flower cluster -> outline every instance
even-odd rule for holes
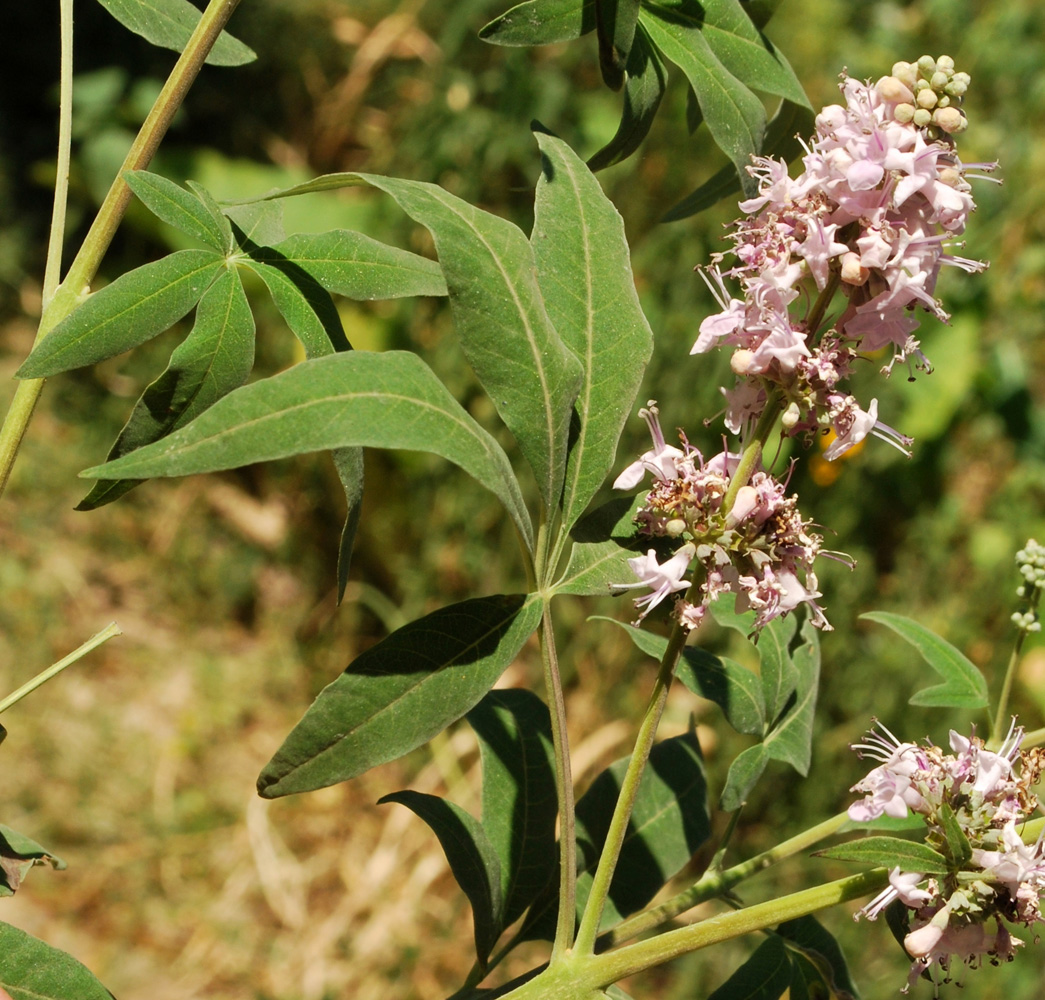
[[[958,106],[969,76],[955,72],[952,59],[923,56],[916,64],[898,63],[875,87],[844,76],[841,87],[846,104],[825,107],[816,120],[817,134],[806,147],[802,174],[792,180],[783,161],[759,157],[749,169],[758,182],[758,195],[739,206],[748,216],[737,223],[732,234],[736,263],[722,272],[722,254],[704,276],[722,310],[703,321],[691,353],[703,353],[722,343],[734,348],[730,364],[739,380],[727,395],[726,426],[736,434],[748,429],[766,404],[769,386],[785,399],[784,427],[791,436],[832,429],[837,437],[825,456],[832,460],[872,432],[904,450],[911,441],[878,420],[876,399],[864,409],[844,386],[859,355],[892,345],[894,355],[886,370],[898,361],[929,367],[913,334],[919,323],[911,314],[917,306],[946,322],[948,315],[932,295],[942,264],[977,272],[987,265],[945,252],[953,238],[962,232],[974,203],[951,137],[964,129],[966,121]],[[822,336],[826,310],[839,286],[849,302]],[[743,298],[730,295],[726,277],[739,280]],[[792,313],[794,305],[805,305],[804,316]]]
[[[865,797],[848,808],[853,821],[869,821],[880,816],[902,817],[911,812],[922,816],[927,828],[927,844],[938,853],[945,875],[892,869],[889,887],[858,913],[872,920],[891,903],[905,906],[909,929],[902,944],[913,961],[907,988],[936,964],[947,975],[953,958],[974,966],[986,955],[993,962],[1010,959],[1021,941],[1010,934],[1005,921],[1031,926],[1042,920],[1041,896],[1045,889],[1045,845],[1040,837],[1032,846],[1024,843],[1017,829],[1040,804],[1031,790],[1045,764],[1045,752],[1036,749],[1020,752],[1024,733],[1013,725],[998,751],[989,751],[981,739],[950,732],[950,754],[931,744],[902,743],[880,723],[855,750],[881,762],[851,790],[865,793]],[[996,930],[987,930],[992,919]]]
[[[684,578],[695,558],[704,569],[704,579],[699,588],[700,602],[678,599],[675,612],[682,624],[690,630],[700,624],[708,604],[725,592],[737,594],[737,611],[756,610],[756,628],[804,603],[811,607],[813,624],[829,627],[815,599],[820,596],[812,565],[823,541],[800,516],[795,497],[786,495],[784,485],[759,468],[739,490],[728,510],[723,506],[740,457],[727,451],[707,460],[682,437],[682,449],[666,444],[654,400],[640,412],[649,425],[654,445],[616,479],[614,488],[633,489],[649,471],[655,480],[637,516],[641,534],[650,537],[668,537],[685,542],[665,563],[658,563],[655,549],[628,561],[639,582],[615,585],[615,590],[647,585],[651,592],[634,600],[642,610],[639,620],[669,595],[690,588],[692,582]]]
[[[1024,548],[1017,552],[1016,559],[1020,574],[1024,581],[1016,592],[1023,601],[1024,609],[1013,613],[1012,620],[1018,629],[1025,634],[1041,631],[1041,624],[1038,618],[1037,609],[1042,591],[1045,587],[1045,547],[1030,538]]]

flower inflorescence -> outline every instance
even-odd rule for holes
[[[1040,837],[1032,846],[1024,843],[1017,829],[1040,805],[1032,790],[1045,764],[1045,750],[1020,750],[1024,732],[1013,723],[1003,744],[993,752],[974,734],[967,738],[951,730],[949,754],[929,742],[922,745],[900,741],[880,723],[855,750],[881,762],[851,790],[864,793],[864,798],[849,807],[849,818],[862,823],[882,816],[903,817],[910,812],[921,816],[927,828],[926,843],[946,860],[947,874],[928,877],[922,872],[892,869],[889,887],[856,914],[873,920],[890,904],[905,907],[909,929],[902,944],[913,962],[906,989],[935,965],[948,977],[953,959],[975,966],[985,955],[993,962],[1010,959],[1021,941],[1010,934],[1007,922],[1032,926],[1042,920],[1041,896],[1045,889],[1045,847]]]

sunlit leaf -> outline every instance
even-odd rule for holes
[[[356,658],[343,674],[323,690],[258,778],[258,792],[268,799],[313,790],[355,777],[372,767],[397,758],[422,745],[473,708],[507,668],[541,619],[541,602],[535,597],[500,595],[469,600],[432,613],[401,628]]]
[[[364,446],[429,451],[453,461],[502,499],[525,540],[532,531],[518,485],[504,451],[466,412],[419,357],[409,352],[349,352],[307,360],[284,372],[234,391],[186,426],[162,440],[81,474],[90,478],[178,476],[230,468],[305,453],[352,446]]]
[[[156,46],[182,52],[201,16],[200,11],[187,0],[97,0],[117,20],[127,28]],[[256,59],[256,54],[247,46],[226,32],[222,32],[205,60],[210,64],[224,66],[242,65]]]
[[[224,257],[210,250],[182,250],[126,273],[90,296],[38,344],[16,374],[18,378],[41,378],[101,361],[141,345],[167,329],[189,312],[224,268]]]
[[[733,162],[745,185],[755,190],[745,172],[751,156],[761,152],[766,125],[766,115],[761,101],[748,87],[729,72],[712,50],[701,30],[699,23],[682,11],[651,5],[642,9],[640,19],[650,38],[663,55],[682,70],[696,94],[702,114],[715,141]]]
[[[884,625],[894,631],[913,646],[934,671],[944,678],[944,683],[920,690],[910,698],[910,704],[931,707],[955,707],[973,709],[986,707],[988,702],[986,681],[977,667],[955,647],[918,622],[900,615],[884,612],[869,612],[860,617]]]
[[[302,233],[293,235],[273,246],[260,249],[253,254],[255,259],[280,267],[287,265],[299,267],[329,292],[358,300],[388,299],[413,296],[442,296],[447,294],[446,284],[437,262],[380,242],[355,231],[342,229],[319,233]]]
[[[887,836],[870,836],[816,852],[818,856],[839,860],[857,862],[867,866],[891,868],[898,866],[904,871],[921,873],[925,875],[946,875],[950,869],[946,857],[924,844]]]
[[[595,29],[595,0],[526,0],[487,24],[479,32],[480,38],[491,43],[506,46],[523,46],[542,45],[573,40]]]
[[[427,823],[439,839],[454,877],[468,898],[473,908],[476,953],[480,962],[485,962],[504,927],[500,861],[481,824],[465,810],[451,802],[433,795],[408,790],[385,795],[377,804],[398,803],[406,806]]]
[[[513,923],[557,872],[557,855],[555,841],[557,802],[550,716],[547,706],[532,692],[522,689],[494,689],[466,716],[479,740],[482,764],[482,826],[500,860],[504,924]]]
[[[583,377],[574,406],[575,423],[570,436],[568,461],[563,492],[563,531],[571,528],[604,481],[615,460],[617,444],[653,349],[653,335],[638,301],[622,219],[588,168],[562,140],[539,132],[535,135],[545,160],[535,199],[535,219],[531,238],[540,289],[548,315],[565,344],[581,362]]]
[[[208,244],[218,252],[227,253],[232,249],[229,240],[231,229],[226,233],[217,219],[200,199],[174,182],[160,175],[143,170],[126,171],[122,177],[134,193],[151,212],[164,222],[197,239]]]
[[[87,968],[71,956],[16,928],[5,923],[0,923],[0,988],[6,990],[13,1000],[112,1000],[112,995]]]
[[[228,393],[245,383],[253,365],[255,334],[253,317],[239,278],[235,271],[225,270],[204,294],[197,308],[195,324],[189,336],[173,353],[165,372],[145,390],[107,457],[112,460],[162,438],[177,428],[185,425]],[[76,509],[90,510],[111,502],[138,484],[139,480],[99,480]]]

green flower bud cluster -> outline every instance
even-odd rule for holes
[[[903,123],[912,123],[917,127],[925,129],[932,138],[962,133],[969,123],[959,107],[970,82],[969,74],[955,71],[953,59],[945,54],[936,59],[924,54],[915,63],[897,62],[892,68],[892,75],[879,82],[878,89],[887,100],[897,101],[893,114],[896,120]]]
[[[1017,588],[1017,595],[1026,601],[1029,606],[1027,610],[1014,612],[1011,619],[1018,630],[1027,633],[1033,633],[1042,630],[1036,609],[1042,591],[1045,587],[1045,547],[1031,538],[1016,555],[1016,560],[1020,574],[1025,582]]]

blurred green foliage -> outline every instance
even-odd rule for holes
[[[735,849],[743,855],[771,846],[778,834],[843,808],[862,767],[846,749],[877,715],[905,739],[968,728],[968,718],[910,708],[906,699],[926,681],[911,651],[887,630],[856,620],[866,609],[895,610],[918,619],[961,648],[997,682],[1013,638],[1007,618],[1015,605],[1014,553],[1028,537],[1045,535],[1045,239],[1045,7],[1033,0],[983,4],[968,0],[844,3],[839,0],[789,0],[767,27],[818,106],[834,101],[837,72],[877,78],[897,59],[947,52],[972,76],[963,160],[1001,160],[1004,186],[974,182],[979,209],[968,230],[965,255],[993,262],[986,275],[944,274],[937,290],[954,317],[951,326],[923,322],[925,349],[937,370],[910,383],[900,370],[884,386],[869,363],[864,396],[878,394],[884,420],[918,438],[910,461],[876,440],[842,465],[833,484],[817,486],[803,458],[790,481],[834,548],[856,557],[856,569],[828,562],[820,579],[835,632],[823,638],[824,675],[811,780],[803,783],[779,767],[746,807]],[[527,123],[536,118],[588,156],[613,134],[620,100],[600,85],[595,39],[533,51],[485,46],[474,34],[506,1],[245,0],[231,27],[260,57],[247,68],[204,69],[153,168],[177,180],[195,178],[223,198],[246,197],[323,171],[359,169],[432,181],[529,229],[539,160]],[[484,491],[454,469],[426,455],[368,454],[368,491],[353,569],[361,605],[343,610],[336,636],[324,635],[341,516],[338,483],[325,457],[248,469],[222,478],[260,502],[287,495],[292,517],[286,539],[273,550],[217,535],[184,537],[165,551],[164,621],[236,625],[263,635],[256,589],[259,567],[274,564],[310,596],[293,607],[326,609],[309,620],[282,620],[305,680],[288,678],[285,657],[255,697],[307,697],[333,677],[347,648],[359,650],[401,621],[453,600],[512,588],[520,579],[509,526]],[[683,81],[674,79],[650,138],[636,157],[599,175],[627,223],[639,291],[658,341],[640,400],[659,399],[665,427],[683,426],[699,448],[718,450],[720,392],[729,370],[722,358],[686,358],[700,320],[714,307],[693,269],[718,249],[736,206],[722,205],[685,223],[658,224],[658,216],[725,162],[703,134],[687,135]],[[0,10],[0,38],[11,40],[0,66],[0,321],[13,323],[32,304],[48,222],[56,107],[57,5],[7,3]],[[100,461],[142,387],[162,369],[177,334],[169,334],[131,356],[56,380],[47,390],[48,420],[61,442],[27,452],[5,509],[18,509],[12,528],[23,537],[51,541],[54,497],[69,507],[78,499],[75,470]],[[75,141],[69,247],[74,247],[173,58],[126,33],[93,3],[77,7]],[[567,682],[598,702],[588,718],[634,717],[652,675],[614,628],[584,620],[592,612],[628,616],[631,604],[611,599],[563,602],[559,627]],[[418,349],[481,423],[493,427],[493,411],[461,359],[444,306],[427,302],[341,304],[348,336],[361,347]],[[416,251],[429,250],[424,234],[376,192],[354,192],[288,204],[288,232],[350,226]],[[33,600],[58,607],[53,588],[26,580],[26,561],[12,551],[0,557],[1,625],[43,661],[47,620]],[[892,994],[906,964],[879,927],[848,931],[836,920],[872,996]],[[143,211],[132,211],[104,265],[106,278],[184,244]],[[678,998],[706,993],[728,974],[728,963],[698,955],[646,977],[634,994]],[[103,554],[147,542],[134,519],[177,497],[178,485],[155,481],[121,502],[126,512],[91,536]],[[1045,722],[1045,656],[1038,645],[1028,654],[1013,706],[1030,729]],[[259,373],[275,372],[296,360],[291,339],[271,309],[259,336]],[[1038,996],[1034,955],[1014,964],[1004,992],[1011,998]],[[720,776],[743,743],[734,736],[707,748],[712,773]],[[995,995],[1002,972],[983,970],[967,978],[979,996]],[[622,463],[644,447],[645,428],[636,418],[620,449]],[[4,370],[16,367],[27,344],[13,335],[0,340]],[[773,873],[766,889],[796,885],[794,873]],[[248,708],[225,704],[217,712],[225,721]],[[811,878],[838,871],[812,861]]]

